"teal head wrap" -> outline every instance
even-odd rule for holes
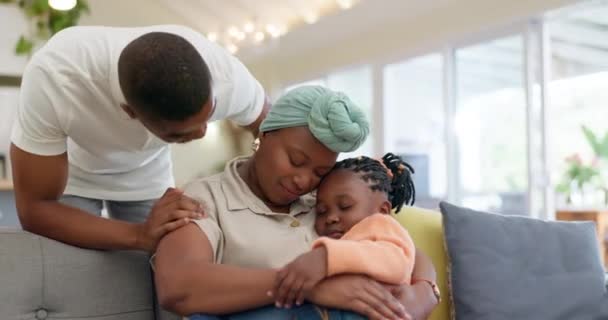
[[[321,86],[302,86],[288,92],[278,99],[259,128],[261,132],[266,132],[286,128],[302,126],[307,126],[313,135],[327,147],[335,152],[350,152],[355,150],[363,144],[369,133],[369,123],[363,111],[357,106],[344,94],[340,92],[336,92]]]

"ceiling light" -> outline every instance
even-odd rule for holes
[[[217,33],[213,32],[211,32],[207,34],[207,36],[208,40],[212,42],[216,42],[218,38],[218,37]]]
[[[67,11],[72,9],[76,6],[77,2],[77,0],[49,0],[48,3],[50,7],[56,10],[63,11]]]
[[[336,0],[338,5],[343,9],[347,9],[351,8],[353,4],[352,1],[353,0]]]

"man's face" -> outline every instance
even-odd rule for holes
[[[175,121],[159,119],[137,111],[133,108],[124,105],[123,108],[132,118],[137,118],[149,131],[162,140],[168,143],[184,143],[203,138],[206,133],[208,121],[215,110],[215,99],[211,96],[202,107],[201,111],[182,121]]]

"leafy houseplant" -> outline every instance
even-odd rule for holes
[[[590,183],[599,175],[599,171],[597,167],[597,161],[594,161],[589,164],[585,164],[577,153],[576,154],[566,158],[567,168],[565,172],[561,183],[557,187],[556,191],[565,194],[567,203],[571,203],[573,190],[575,188],[580,191],[585,189],[586,186]]]
[[[608,132],[601,137],[585,126],[582,126],[582,131],[586,139],[594,154],[594,159],[588,164],[584,163],[579,154],[573,155],[565,159],[567,166],[563,176],[562,182],[557,186],[556,191],[565,194],[567,203],[572,203],[572,194],[575,187],[578,191],[582,191],[589,187],[603,192],[604,205],[608,205],[608,172],[606,172],[608,161]]]
[[[68,27],[75,26],[78,22],[82,14],[89,12],[89,7],[86,0],[78,0],[76,5],[73,9],[65,11],[56,10],[50,7],[47,0],[0,0],[0,4],[9,4],[14,3],[22,10],[32,26],[30,34],[25,35],[21,35],[15,47],[15,53],[18,55],[31,55],[36,44],[49,38],[59,31]]]

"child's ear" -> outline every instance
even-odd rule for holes
[[[390,214],[391,212],[392,207],[389,201],[383,201],[379,209],[379,213],[386,214]]]

